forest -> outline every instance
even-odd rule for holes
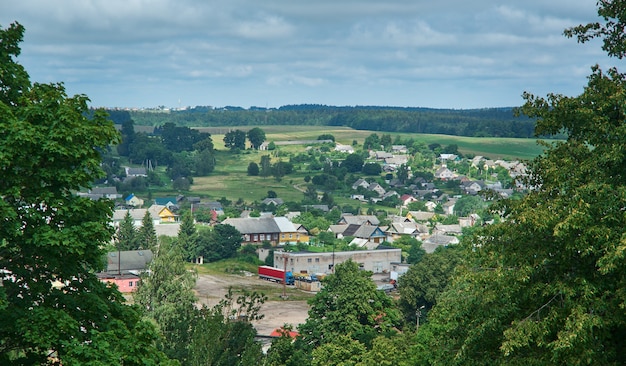
[[[518,116],[515,108],[491,108],[462,110],[422,108],[371,106],[342,107],[306,104],[283,106],[278,109],[229,107],[219,108],[197,106],[190,109],[175,111],[142,111],[108,110],[115,124],[119,124],[131,118],[137,125],[160,126],[170,122],[178,126],[195,127],[243,126],[289,125],[331,126],[343,126],[360,130],[453,135],[475,137],[511,137],[526,138],[535,137],[534,133],[535,119],[524,116]]]

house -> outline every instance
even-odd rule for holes
[[[400,197],[400,201],[401,201],[403,207],[405,207],[409,204],[413,202],[417,202],[419,200],[417,199],[411,195],[407,194],[405,194]]]
[[[392,222],[389,226],[385,232],[386,236],[387,236],[386,241],[390,242],[390,243],[400,238],[401,237],[406,236],[420,240],[422,240],[422,236],[427,236],[428,232],[428,229],[425,225],[416,223],[417,222],[408,221],[410,222]]]
[[[351,154],[354,153],[354,149],[352,146],[348,145],[344,145],[337,143],[335,147],[335,151]]]
[[[156,205],[168,207],[168,208],[172,206],[177,206],[178,202],[177,198],[175,197],[161,197],[153,199]]]
[[[443,210],[444,214],[449,215],[453,215],[456,202],[456,200],[449,200],[441,205]]]
[[[434,234],[429,237],[422,242],[422,247],[427,253],[431,253],[435,251],[435,249],[441,246],[445,246],[457,244],[461,241],[455,236],[451,236],[440,234]]]
[[[450,161],[454,161],[459,160],[459,159],[458,155],[454,154],[440,154],[439,159],[443,162]]]
[[[409,159],[407,155],[395,155],[391,157],[389,157],[384,159],[385,164],[388,165],[395,167],[399,167],[399,166],[407,164]]]
[[[288,252],[278,251],[274,252],[274,261],[276,268],[285,268],[293,273],[303,273],[326,274],[333,273],[334,266],[350,259],[358,264],[361,269],[373,272],[375,274],[391,272],[392,263],[397,263],[401,262],[401,249],[383,249],[351,251],[329,252],[316,253],[312,252]]]
[[[127,205],[134,207],[140,207],[144,204],[144,200],[141,199],[131,193],[130,195],[125,198],[125,201]]]
[[[406,216],[408,218],[417,222],[426,222],[433,218],[436,215],[432,212],[420,211],[409,211]]]
[[[158,218],[159,223],[173,223],[178,221],[178,216],[173,213],[167,206],[155,204],[151,206],[148,210],[150,214],[154,219]]]
[[[487,187],[486,186],[484,182],[485,181],[479,180],[475,181],[463,181],[461,184],[461,189],[467,194],[475,195],[476,194]]]
[[[330,210],[329,206],[324,204],[319,204],[321,205],[303,205],[302,207],[306,210],[318,210],[324,213],[328,213]]]
[[[257,244],[267,241],[274,245],[285,244],[294,244],[298,242],[309,242],[309,235],[305,228],[298,224],[294,224],[285,217],[249,217],[247,218],[227,218],[221,223],[230,225],[236,228],[242,235],[244,243]]]
[[[281,206],[284,202],[284,200],[280,198],[266,198],[260,202],[263,204],[268,205]]]
[[[151,261],[153,257],[153,254],[151,250],[133,250],[129,251],[115,251],[107,253],[106,258],[106,268],[105,272],[108,274],[126,274],[130,273],[138,275],[148,269],[148,265]]]
[[[139,285],[140,281],[140,274],[148,270],[148,266],[153,257],[153,253],[149,250],[135,250],[131,251],[116,251],[107,253],[106,258],[106,267],[105,271],[96,274],[98,279],[102,282],[116,285],[121,293],[129,293],[135,291]]]
[[[453,179],[455,176],[455,174],[445,166],[443,166],[437,170],[434,175],[434,177],[438,179],[445,180]]]
[[[147,177],[147,173],[146,168],[142,167],[137,168],[125,167],[124,167],[127,178],[143,177]]]
[[[383,196],[386,192],[386,190],[379,184],[375,182],[373,182],[366,188],[370,191],[376,192],[379,196]]]
[[[140,276],[132,273],[118,274],[111,274],[104,272],[95,274],[101,282],[117,286],[118,290],[122,293],[130,293],[136,291],[141,281]]]
[[[393,154],[406,154],[408,151],[407,147],[404,145],[392,145],[391,149]]]
[[[355,215],[347,213],[341,214],[338,224],[346,224],[367,225],[371,225],[378,226],[380,223],[379,219],[374,215]]]
[[[449,225],[439,224],[439,223],[435,225],[434,232],[437,233],[447,235],[461,235],[462,233],[462,228],[460,224],[455,224]]]
[[[369,183],[364,179],[359,179],[352,185],[352,189],[355,190],[359,188],[357,187],[362,187],[366,189],[369,187],[370,183]]]
[[[382,151],[376,151],[374,154],[375,159],[380,160],[384,160],[387,158],[392,158],[393,156],[393,154],[388,152]]]
[[[112,223],[114,227],[119,227],[120,224],[124,219],[127,213],[129,214],[133,221],[133,225],[136,227],[140,227],[142,225],[142,221],[148,209],[116,209],[113,213],[113,221]],[[158,224],[159,220],[153,217],[153,224]]]
[[[88,192],[87,196],[92,199],[96,200],[102,198],[107,198],[113,200],[117,199],[122,198],[122,195],[118,193],[116,187],[94,187]]]

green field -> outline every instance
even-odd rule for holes
[[[296,188],[305,188],[304,176],[309,172],[296,172],[285,177],[279,183],[272,177],[251,177],[247,175],[247,168],[250,162],[260,163],[260,156],[278,152],[279,157],[272,157],[273,162],[282,157],[287,162],[289,154],[304,152],[305,145],[279,146],[276,152],[246,150],[238,155],[226,151],[223,142],[225,128],[219,128],[199,128],[199,130],[211,133],[217,152],[216,156],[217,164],[215,171],[209,177],[196,177],[191,189],[192,193],[217,199],[225,197],[231,200],[242,199],[247,202],[259,201],[266,197],[269,190],[275,191],[284,201],[302,201],[303,193]],[[544,149],[533,139],[497,138],[479,138],[443,135],[408,134],[390,133],[393,140],[399,134],[403,141],[410,138],[427,144],[438,143],[444,146],[456,144],[462,154],[480,155],[493,159],[516,160],[529,160],[539,155]],[[373,133],[384,134],[379,132],[356,130],[343,127],[313,126],[260,126],[266,132],[266,141],[275,141],[316,140],[320,134],[332,134],[338,143],[351,145],[355,140],[358,144],[357,149],[362,145],[366,137]],[[247,131],[254,126],[241,127]]]

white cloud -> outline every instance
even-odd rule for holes
[[[4,27],[16,20],[26,26],[26,34],[20,59],[35,81],[64,81],[71,92],[88,94],[96,105],[110,106],[176,104],[179,98],[191,105],[280,105],[297,103],[405,105],[456,108],[513,105],[520,104],[523,90],[549,92],[552,86],[565,94],[580,93],[592,64],[609,64],[598,44],[580,45],[562,35],[564,28],[595,20],[595,0],[567,0],[511,2],[505,3],[494,0],[443,0],[436,2],[405,0],[286,1],[218,0],[66,0],[59,2],[44,0],[21,0],[0,2],[0,24]]]

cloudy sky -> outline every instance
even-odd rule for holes
[[[36,82],[64,82],[69,94],[87,94],[95,106],[115,107],[237,106],[277,107],[290,104],[371,105],[447,108],[477,108],[521,105],[524,90],[544,97],[549,91],[573,96],[580,94],[593,64],[616,65],[617,61],[605,57],[598,42],[582,45],[562,35],[564,28],[597,20],[596,0],[536,0],[514,1],[480,0],[142,0],[21,0],[0,2],[0,25],[4,28],[16,20],[25,26],[26,32],[19,60]]]

